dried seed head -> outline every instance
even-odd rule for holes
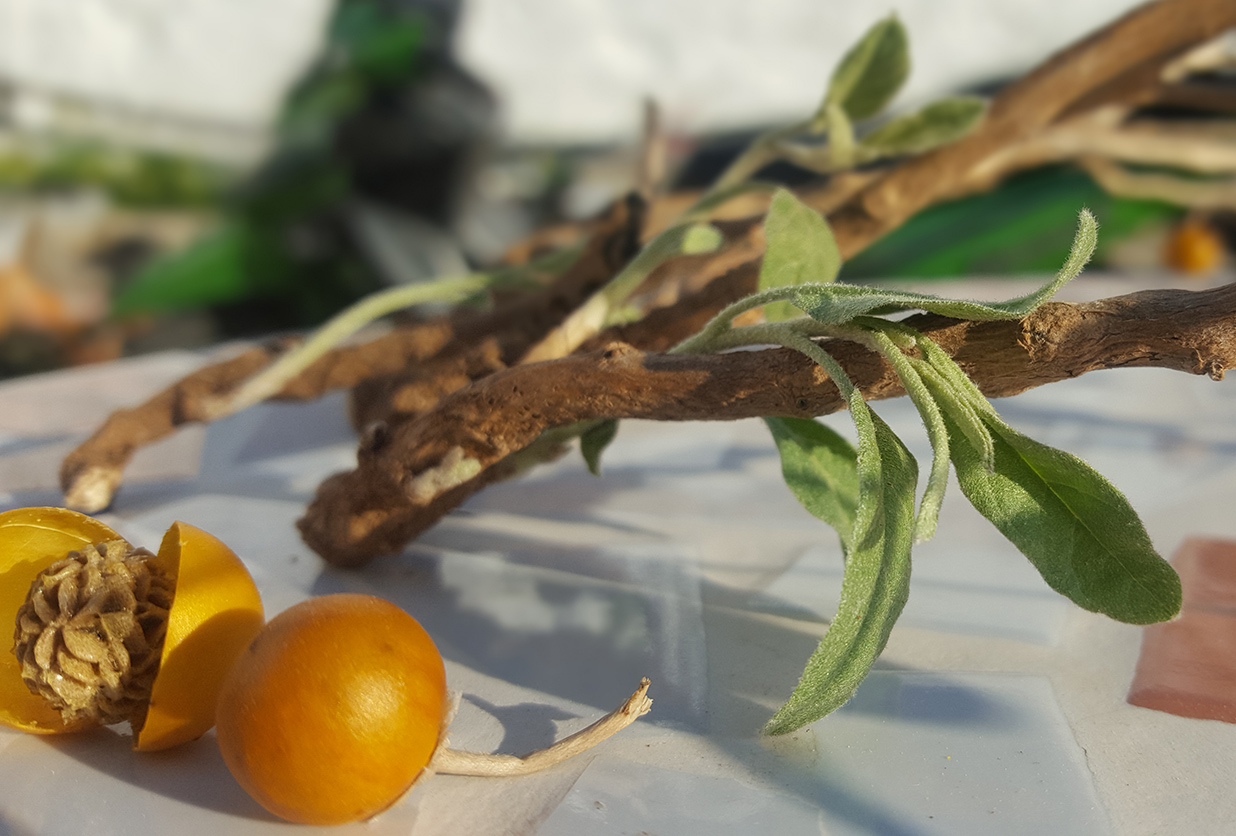
[[[146,549],[135,549],[123,540],[112,540],[75,551],[45,569],[34,582],[17,615],[13,646],[27,686],[59,711],[67,724],[89,719],[103,725],[129,720],[141,727],[158,667],[174,590],[173,580],[162,575],[148,559],[154,556]]]

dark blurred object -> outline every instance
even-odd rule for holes
[[[237,336],[317,324],[343,307],[382,286],[382,275],[356,234],[351,215],[357,203],[372,203],[443,226],[449,225],[468,160],[489,131],[494,107],[491,96],[456,65],[448,49],[458,10],[457,0],[341,0],[333,14],[321,54],[286,98],[279,124],[277,146],[268,159],[226,202],[220,225],[186,250],[151,263],[130,279],[114,301],[113,315],[122,317],[209,308],[216,314],[220,336]]]

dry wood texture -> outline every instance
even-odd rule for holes
[[[647,213],[638,198],[621,201],[607,216],[582,227],[533,236],[518,249],[526,255],[587,233],[583,257],[546,290],[501,303],[489,314],[460,313],[393,332],[369,343],[337,349],[288,382],[278,397],[307,399],[338,387],[353,387],[354,419],[364,427],[358,470],[326,481],[301,526],[307,542],[333,563],[356,566],[375,554],[394,551],[481,486],[511,473],[511,455],[528,449],[544,429],[607,416],[711,421],[759,415],[820,415],[839,408],[836,390],[814,363],[785,350],[702,357],[660,355],[756,286],[764,243],[760,215],[718,223],[726,244],[714,255],[675,258],[655,270],[634,298],[644,317],[591,335],[572,356],[528,364],[526,351],[551,336],[569,314],[622,268],[680,197],[657,199]],[[851,256],[928,206],[989,188],[1012,173],[1050,161],[1079,158],[1093,167],[1096,137],[1111,145],[1135,106],[1172,99],[1184,88],[1164,69],[1236,24],[1234,0],[1160,0],[1141,7],[1050,59],[996,97],[983,124],[952,145],[881,168],[842,173],[802,193],[805,200],[828,217],[844,256]],[[1021,323],[965,323],[926,316],[914,320],[951,352],[989,395],[1005,395],[1098,368],[1149,364],[1220,377],[1236,358],[1236,290],[1192,294],[1143,294],[1084,305],[1047,305]],[[219,400],[278,353],[259,349],[190,376],[137,408],[119,411],[65,460],[60,474],[68,505],[95,512],[110,503],[131,453],[189,421],[210,420],[203,403]],[[869,398],[902,394],[896,379],[881,361],[854,345],[839,345],[836,353]]]

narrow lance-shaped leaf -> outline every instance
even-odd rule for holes
[[[926,359],[910,358],[920,377],[931,392],[942,412],[946,411],[967,438],[970,444],[979,454],[985,468],[989,471],[994,470],[994,444],[990,431],[983,422],[965,391],[959,388]],[[924,340],[919,347],[928,355],[924,342],[934,346],[936,351],[943,353],[935,344]]]
[[[883,330],[871,330],[877,351],[888,360],[920,415],[933,451],[933,458],[927,484],[920,502],[914,533],[914,542],[924,542],[934,535],[947,486],[950,458],[948,433],[934,391],[927,386],[918,369]],[[897,329],[896,324],[888,323],[890,328]]]
[[[898,91],[909,74],[910,64],[907,32],[901,22],[893,15],[872,26],[859,41],[845,54],[833,73],[821,112],[831,104],[840,106],[852,120],[868,118],[882,110]]]
[[[774,195],[764,222],[766,246],[758,283],[759,290],[810,283],[830,283],[834,281],[843,262],[840,251],[827,221],[817,212],[785,189],[779,189]],[[801,316],[800,311],[788,302],[776,302],[764,306],[766,320],[775,321]]]
[[[855,517],[858,505],[859,489],[857,470],[857,453],[852,445],[835,431],[815,420],[794,418],[772,417],[763,419],[773,436],[779,452],[783,477],[791,491],[806,510],[835,529],[847,551],[851,547]]]
[[[955,141],[966,135],[978,125],[986,111],[986,101],[978,97],[960,96],[939,100],[914,113],[893,119],[863,138],[860,143],[864,151],[880,156],[918,154]]]
[[[1181,583],[1173,568],[1157,553],[1141,521],[1122,492],[1080,458],[1028,438],[1005,424],[976,388],[968,391],[958,387],[951,392],[968,396],[970,406],[989,429],[994,453],[993,470],[988,469],[982,455],[958,424],[957,409],[943,393],[938,394],[950,435],[952,456],[961,489],[977,510],[985,516],[1033,563],[1049,586],[1080,606],[1127,623],[1144,624],[1170,619],[1180,611]],[[953,363],[941,350],[931,356],[933,364]],[[957,369],[949,377],[964,373]]]
[[[910,578],[910,557],[917,469],[912,456],[888,426],[868,409],[856,390],[848,399],[859,437],[857,466],[860,494],[851,546],[848,550],[838,611],[808,664],[793,694],[763,729],[768,734],[789,733],[828,714],[850,699],[882,651],[907,598]]]
[[[962,319],[983,320],[1018,319],[1025,316],[1053,295],[1065,284],[1079,274],[1093,253],[1097,240],[1097,222],[1088,210],[1080,212],[1078,230],[1068,259],[1055,278],[1034,293],[1003,302],[988,303],[944,298],[932,295],[855,285],[831,284],[800,287],[794,297],[794,304],[818,321],[834,325],[847,323],[858,316],[916,309]]]

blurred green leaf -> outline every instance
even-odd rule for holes
[[[617,419],[607,419],[596,422],[582,433],[580,437],[580,450],[589,471],[595,476],[600,476],[600,463],[602,453],[616,437],[619,423]]]
[[[1072,167],[1054,166],[1011,177],[990,193],[964,198],[927,209],[846,262],[841,273],[842,280],[910,278],[945,278],[986,275],[1020,275],[1054,272],[1067,256],[1069,237],[1078,206],[1089,206],[1102,226],[1103,234],[1094,260],[1101,265],[1112,246],[1148,225],[1180,217],[1182,209],[1157,201],[1120,199],[1105,192],[1087,175]]]
[[[952,97],[935,102],[914,113],[894,119],[863,138],[860,143],[863,149],[884,156],[921,153],[955,141],[966,135],[980,123],[986,111],[986,101],[976,97]]]
[[[244,227],[234,223],[226,223],[178,253],[155,260],[138,273],[113,300],[112,315],[123,316],[144,312],[187,310],[241,299],[248,291],[247,269],[249,239]]]
[[[876,24],[846,53],[832,75],[822,111],[830,104],[839,105],[851,120],[865,119],[881,111],[896,94],[909,74],[910,66],[908,38],[905,28],[896,16],[891,16]]]

